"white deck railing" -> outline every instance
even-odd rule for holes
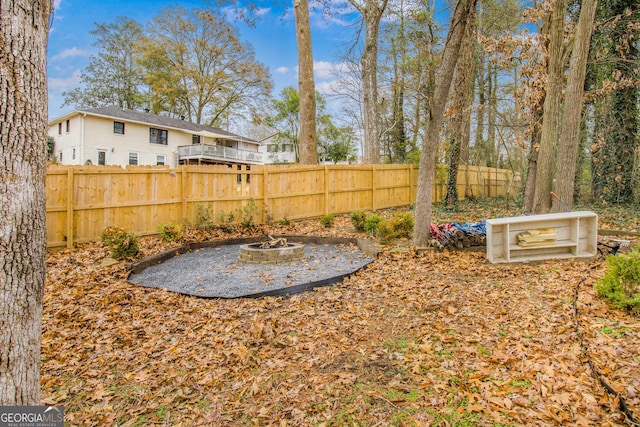
[[[178,154],[179,160],[188,160],[192,159],[211,160],[236,161],[257,164],[262,163],[262,153],[242,150],[219,145],[197,144],[178,147]]]

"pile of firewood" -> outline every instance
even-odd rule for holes
[[[431,245],[440,249],[450,248],[451,249],[455,248],[460,249],[475,246],[484,246],[486,241],[486,223],[484,220],[478,223],[461,225],[454,223],[439,225],[431,225],[431,236],[432,238]]]

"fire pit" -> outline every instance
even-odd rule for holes
[[[239,252],[238,261],[247,264],[277,264],[290,262],[302,259],[304,258],[304,245],[300,243],[288,243],[285,238],[274,239],[269,236],[271,240],[264,242],[241,245]]]

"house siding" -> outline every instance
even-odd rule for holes
[[[149,115],[150,123],[142,123],[143,117],[134,122],[118,116],[108,117],[80,111],[75,111],[49,123],[49,135],[55,139],[54,154],[60,163],[73,165],[98,164],[98,151],[105,151],[105,164],[124,166],[129,165],[130,153],[137,153],[138,165],[157,165],[158,156],[163,156],[167,166],[176,167],[178,162],[178,146],[192,145],[192,135],[198,131],[190,128],[198,125],[185,122],[185,130],[153,123],[153,119],[158,120],[158,116]],[[220,141],[216,138],[202,135],[199,140],[201,144],[215,145],[219,144],[247,151],[258,152],[258,143],[228,140]],[[150,143],[150,128],[167,130],[167,145]],[[125,123],[124,134],[114,133],[114,122]],[[69,121],[69,132],[65,131],[67,120]]]

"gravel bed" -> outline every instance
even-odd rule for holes
[[[138,273],[132,273],[128,279],[130,283],[147,287],[158,288],[195,296],[213,298],[230,298],[293,294],[338,282],[344,277],[364,267],[374,260],[356,246],[348,244],[307,244],[305,246],[305,256],[303,260],[288,263],[263,265],[238,263],[239,244],[198,249],[178,255],[159,264],[151,266]]]

